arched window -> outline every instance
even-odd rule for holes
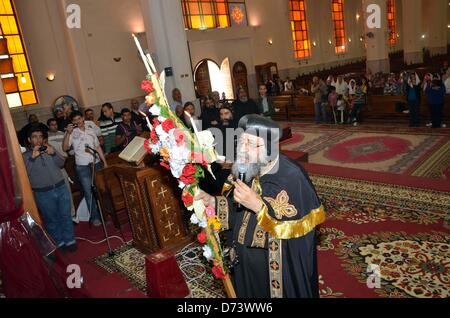
[[[306,58],[311,56],[309,36],[308,33],[308,26],[306,16],[306,9],[304,0],[290,0],[290,19],[291,23],[292,35],[294,46],[295,58]]]
[[[229,27],[232,25],[241,25],[246,25],[247,17],[246,18],[245,0],[235,0],[231,1],[227,0],[182,0],[182,6],[185,25],[185,29],[198,29],[221,28]]]
[[[20,28],[17,18],[14,6],[11,0],[0,0],[0,72],[9,107],[15,107],[32,105],[37,103],[37,97],[34,87],[33,80]]]
[[[335,44],[335,49],[336,53],[346,53],[346,48],[345,41],[346,37],[344,17],[344,0],[332,0],[332,18],[334,26]]]
[[[387,3],[387,17],[389,33],[389,39],[388,41],[390,45],[394,45],[397,43],[396,20],[396,7],[395,0],[388,0]]]

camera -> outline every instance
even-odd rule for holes
[[[39,152],[43,153],[44,152],[47,150],[47,146],[42,146],[39,148]]]

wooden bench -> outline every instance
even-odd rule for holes
[[[407,113],[399,112],[396,111],[396,104],[400,102],[405,103],[405,96],[397,96],[369,95],[367,98],[367,104],[362,110],[362,119],[393,122],[407,122],[411,116]],[[280,96],[274,97],[274,105],[280,105],[286,108],[280,116],[274,116],[274,120],[285,121],[286,119],[285,114],[287,114],[287,121],[310,120],[314,119],[314,98],[311,96],[295,95],[297,96]],[[421,109],[421,116],[423,120],[430,120],[430,116],[426,96],[422,96]],[[450,115],[450,94],[445,95],[444,118],[448,118]]]

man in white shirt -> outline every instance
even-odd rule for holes
[[[76,171],[83,190],[85,199],[91,214],[91,221],[94,226],[100,226],[101,224],[100,217],[97,205],[92,193],[91,185],[92,179],[92,169],[91,164],[94,163],[97,171],[104,167],[107,168],[107,163],[102,149],[96,134],[95,130],[87,127],[82,114],[76,111],[72,113],[70,117],[72,122],[68,127],[63,142],[63,151],[67,151],[73,149],[75,155]],[[100,160],[92,150],[93,149],[97,152]]]

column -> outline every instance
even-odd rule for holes
[[[142,8],[147,39],[151,53],[156,56],[155,63],[158,70],[162,72],[165,68],[171,67],[173,71],[173,76],[166,78],[165,91],[170,103],[172,100],[172,96],[171,92],[174,87],[179,88],[183,96],[183,101],[192,101],[196,99],[190,57],[184,25],[181,1],[153,0],[141,0],[141,4]]]
[[[402,0],[402,6],[403,22],[401,38],[403,38],[404,54],[404,60],[406,64],[418,64],[423,62],[423,55],[424,39],[422,39],[423,30],[422,29],[422,0]],[[431,0],[426,3],[432,2]]]
[[[390,67],[388,45],[388,35],[389,33],[387,29],[387,4],[386,0],[363,0],[364,25],[365,31],[367,62],[367,69],[370,69],[373,74],[378,72],[389,73],[390,71]],[[368,21],[373,16],[374,12],[367,12],[368,5],[378,5],[380,9],[378,18],[381,19],[381,28],[375,28],[369,27]]]
[[[422,19],[425,37],[425,46],[429,51],[431,56],[443,54],[447,54],[447,22],[448,0],[436,0],[430,1],[422,0],[422,4],[423,14]]]

